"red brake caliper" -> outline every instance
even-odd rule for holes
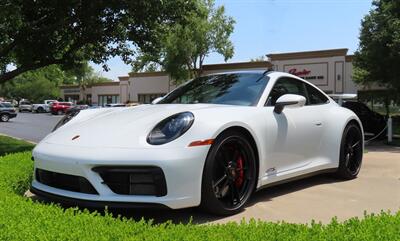
[[[240,155],[237,160],[237,167],[236,165],[237,171],[237,177],[235,181],[235,183],[236,187],[240,188],[242,186],[244,179],[243,161],[243,160],[241,155]]]

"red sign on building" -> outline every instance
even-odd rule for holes
[[[299,71],[295,68],[293,68],[288,71],[291,74],[298,76],[305,76],[310,74],[312,72],[309,70],[304,69]]]

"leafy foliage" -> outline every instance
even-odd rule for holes
[[[81,64],[76,68],[66,71],[66,74],[71,77],[67,81],[63,81],[63,84],[74,84],[80,86],[81,88],[85,88],[96,83],[109,82],[113,80],[101,76],[100,74],[94,72],[94,69],[86,62],[85,62]]]
[[[16,77],[10,81],[0,85],[0,96],[3,96],[9,99],[27,99],[36,103],[41,103],[45,99],[57,99],[60,95],[59,86],[65,84],[76,84],[83,88],[92,84],[102,82],[110,81],[112,80],[99,76],[86,62],[68,71],[64,71],[57,65],[52,65],[36,70],[26,72]]]
[[[55,99],[59,97],[60,91],[58,87],[61,83],[66,82],[70,82],[74,80],[65,74],[58,66],[52,65],[39,70],[31,71],[26,72],[16,77],[11,81],[7,82],[0,86],[0,96],[3,96],[9,99],[15,99],[19,100],[24,98],[32,101],[36,103],[41,103],[45,99]]]
[[[157,44],[159,32],[163,26],[167,26],[180,20],[183,14],[196,10],[192,0],[170,0],[160,1],[156,0],[136,1],[125,0],[91,1],[70,0],[66,1],[38,0],[34,1],[18,0],[1,0],[0,5],[0,84],[24,72],[54,64],[59,64],[66,70],[89,60],[97,64],[103,64],[104,69],[107,69],[106,61],[112,56],[120,56],[127,64],[130,60],[130,56],[134,53],[134,48],[140,48],[150,52]],[[15,65],[16,69],[10,70],[9,65]]]
[[[363,240],[367,241],[390,240],[400,240],[400,211],[393,215],[383,212],[378,215],[367,215],[362,220],[353,218],[340,224],[335,218],[329,224],[325,225],[313,222],[308,225],[301,224],[275,223],[251,220],[247,222],[211,225],[173,224],[169,222],[162,224],[153,224],[144,220],[136,221],[120,217],[115,218],[107,212],[103,215],[97,212],[82,211],[76,208],[64,209],[57,205],[40,203],[21,196],[29,186],[32,179],[33,164],[28,153],[19,153],[0,157],[0,240],[133,240],[264,240]]]
[[[155,67],[159,70],[166,70],[171,76],[171,77],[178,81],[192,77],[201,75],[205,58],[212,53],[217,53],[223,56],[226,61],[233,57],[234,49],[233,45],[229,38],[233,31],[235,22],[233,18],[225,15],[225,10],[223,6],[216,8],[213,0],[197,0],[198,8],[198,12],[194,13],[188,13],[182,22],[166,28],[165,34],[161,37],[161,44],[157,51],[150,52],[142,49],[133,65],[133,71],[146,71],[149,65]]]
[[[360,36],[360,43],[358,51],[355,54],[354,64],[355,68],[354,73],[354,80],[367,86],[373,84],[381,85],[400,92],[400,5],[400,1],[396,0],[375,0],[371,11],[366,15],[362,21]]]
[[[250,61],[251,62],[256,62],[267,61],[267,57],[263,55],[261,56],[259,56],[255,58],[251,58]]]

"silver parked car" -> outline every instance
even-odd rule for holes
[[[31,102],[30,102],[27,100],[21,100],[19,103],[19,112],[27,111],[30,112],[32,111],[32,106]]]

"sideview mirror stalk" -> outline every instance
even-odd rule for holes
[[[298,102],[296,101],[290,101],[288,102],[284,102],[276,103],[274,108],[274,112],[278,114],[281,114],[285,106],[298,104]]]
[[[293,94],[285,94],[278,98],[278,99],[275,104],[274,111],[276,113],[280,115],[285,107],[285,106],[296,107],[300,107],[304,106],[306,102],[306,98],[304,96]]]

